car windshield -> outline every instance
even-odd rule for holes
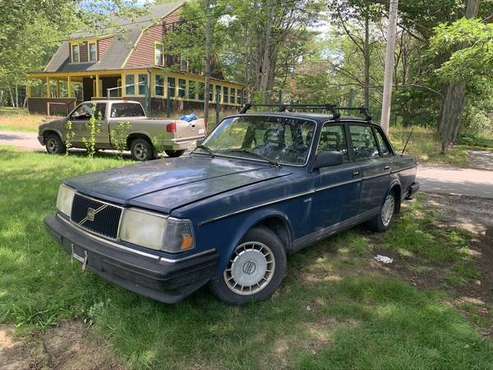
[[[261,160],[273,163],[296,165],[305,165],[309,153],[315,128],[314,122],[301,119],[272,116],[239,116],[225,119],[203,144],[218,155],[239,156],[250,159]]]

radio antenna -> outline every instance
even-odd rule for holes
[[[412,127],[405,143],[404,147],[402,151],[401,156],[404,155],[406,149],[413,132],[414,127]]]

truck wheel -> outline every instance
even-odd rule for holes
[[[66,152],[66,147],[65,145],[57,134],[48,134],[45,139],[45,145],[46,149],[49,154],[62,154]]]
[[[168,157],[179,157],[185,153],[185,150],[165,150],[165,154],[166,153]]]
[[[383,232],[387,230],[390,226],[395,214],[396,207],[398,200],[395,192],[391,191],[386,197],[381,207],[380,211],[369,223],[370,228],[374,231],[379,232]]]
[[[150,160],[155,158],[154,148],[152,144],[148,140],[141,138],[137,138],[131,142],[130,150],[131,150],[132,159],[139,161],[145,161]]]
[[[267,300],[279,287],[287,273],[287,260],[284,248],[278,237],[267,228],[260,227],[251,229],[240,242],[233,252],[224,271],[221,272],[221,276],[211,282],[212,292],[221,300],[232,305],[240,305],[255,301]]]

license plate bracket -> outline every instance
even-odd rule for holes
[[[87,251],[77,247],[76,245],[72,244],[71,245],[71,256],[72,262],[75,260],[81,263],[82,271],[85,271],[87,266],[88,256]],[[81,252],[80,252],[76,249],[81,249]]]

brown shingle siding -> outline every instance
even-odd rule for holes
[[[162,23],[150,27],[144,30],[129,58],[124,68],[134,68],[154,65],[154,48],[156,42],[161,42],[165,36],[166,31],[165,30],[167,26],[179,20],[181,12],[181,7],[163,19]]]
[[[112,43],[113,39],[113,37],[107,37],[109,38],[102,39],[98,41],[98,60],[100,60],[103,58],[110,47]]]

